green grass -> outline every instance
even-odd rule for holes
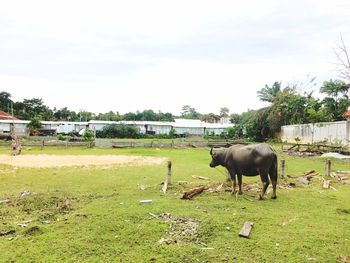
[[[316,178],[308,187],[288,189],[277,189],[278,200],[266,199],[262,201],[253,200],[254,192],[246,192],[237,199],[228,192],[222,191],[215,193],[205,192],[191,200],[180,200],[183,191],[205,183],[203,180],[193,179],[191,175],[198,175],[210,178],[210,184],[217,185],[225,180],[224,168],[214,169],[209,168],[210,157],[207,149],[144,149],[140,148],[116,149],[47,147],[43,150],[31,146],[32,150],[24,149],[23,154],[124,154],[169,157],[173,163],[173,182],[165,196],[161,191],[161,184],[166,174],[166,166],[122,167],[78,167],[47,169],[14,168],[6,165],[0,165],[0,200],[9,199],[10,203],[0,204],[0,231],[15,229],[17,233],[0,237],[0,262],[146,262],[150,261],[165,262],[309,262],[308,258],[316,258],[316,262],[337,262],[338,257],[350,257],[350,185],[332,184],[336,190],[323,190]],[[153,218],[149,213],[159,215],[166,212],[176,217],[187,218],[195,218],[199,220],[197,240],[180,242],[176,244],[165,245],[157,242],[168,233],[170,223],[161,218]],[[286,174],[297,176],[313,169],[324,175],[324,160],[320,158],[304,158],[285,156],[281,153],[278,157],[286,159]],[[239,238],[237,234],[245,221],[253,221],[254,225],[250,239]],[[333,170],[350,170],[348,161],[332,160]],[[249,178],[244,177],[244,183],[260,182],[258,177]],[[141,199],[152,199],[153,203],[149,205],[138,205]],[[26,190],[36,193],[20,198],[19,194]],[[29,227],[38,226],[38,231],[28,232]],[[188,181],[187,185],[179,186],[176,181]],[[9,149],[1,148],[0,153],[9,153]],[[25,222],[28,226],[23,228],[17,225]],[[212,249],[204,249],[202,242]],[[42,224],[42,221],[50,221],[50,224]],[[144,186],[144,190],[140,190],[140,185]]]

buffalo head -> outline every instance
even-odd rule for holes
[[[212,160],[209,165],[211,168],[212,166],[212,168],[222,164],[220,160],[220,157],[218,152],[213,152],[213,148],[211,148],[210,152],[211,158],[212,156]]]

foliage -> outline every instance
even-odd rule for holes
[[[194,107],[193,109],[192,107],[188,105],[184,105],[182,108],[181,115],[182,118],[189,119],[200,119],[201,114],[196,111]]]
[[[211,113],[207,114],[201,115],[200,119],[202,119],[200,120],[206,122],[211,123],[216,123],[220,121],[220,116],[213,113]]]
[[[331,119],[336,121],[344,119],[343,114],[347,109],[349,105],[349,99],[347,96],[347,88],[345,82],[337,80],[333,81],[332,79],[328,81],[325,81],[320,89],[320,92],[327,95],[322,102],[324,106],[326,114],[328,114]]]
[[[127,125],[119,124],[114,124],[106,126],[100,131],[96,131],[96,137],[99,138],[140,138],[141,136],[140,132],[136,127]]]
[[[94,139],[94,135],[95,137],[94,131],[90,129],[86,129],[83,135],[84,140],[87,141],[93,141]]]
[[[36,133],[36,131],[42,127],[42,125],[41,121],[42,121],[40,116],[35,117],[31,118],[30,122],[27,125],[28,130],[29,128],[30,134]]]
[[[260,100],[272,103],[276,98],[279,93],[280,93],[281,89],[281,82],[274,82],[272,86],[265,85],[265,87],[258,91],[258,96]]]
[[[123,115],[122,118],[123,120],[132,121],[168,121],[170,122],[174,120],[174,116],[170,113],[165,113],[159,112],[157,113],[152,110],[145,110],[142,112],[137,111],[136,113],[130,112]]]
[[[229,108],[227,107],[224,107],[220,108],[220,117],[229,117]]]
[[[10,114],[10,108],[13,103],[13,101],[11,99],[11,94],[7,92],[6,92],[2,91],[4,92],[0,92],[0,110],[9,112]]]

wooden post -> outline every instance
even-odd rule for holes
[[[285,174],[285,160],[281,160],[281,174],[280,175],[282,179],[284,178]]]
[[[164,194],[166,193],[168,185],[171,184],[171,168],[172,164],[170,160],[168,160],[167,163],[167,174],[165,182],[164,182],[162,190]]]
[[[169,184],[171,184],[171,170],[172,164],[170,160],[167,162],[167,169],[168,167],[166,182]]]
[[[45,145],[45,143],[43,139],[42,142],[41,150],[43,150],[43,149]]]
[[[330,176],[331,168],[331,160],[327,159],[326,162],[326,176]]]

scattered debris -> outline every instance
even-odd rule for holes
[[[19,226],[23,228],[27,227],[27,224],[19,223],[21,224],[16,224]]]
[[[350,256],[340,256],[337,258],[337,262],[342,263],[349,263],[350,261]]]
[[[143,185],[138,185],[139,189],[141,190],[145,190],[145,186]]]
[[[330,187],[330,182],[332,181],[328,180],[323,180],[323,185],[321,186],[325,189],[329,189]]]
[[[316,261],[316,258],[310,257],[307,259],[310,261]]]
[[[241,237],[249,238],[250,233],[252,229],[253,223],[251,222],[247,222],[249,221],[245,222],[241,230],[238,235]]]
[[[320,156],[322,157],[327,158],[331,157],[329,158],[345,159],[350,158],[350,155],[345,155],[335,152],[327,152],[329,153],[325,153]]]
[[[154,218],[159,218],[159,215],[154,214],[150,212],[148,214]]]
[[[297,180],[307,185],[309,184],[309,180],[307,180],[307,179],[303,177],[299,177],[298,179],[297,177]]]
[[[72,206],[71,201],[69,198],[65,197],[63,201],[63,202],[57,204],[57,210],[61,212],[69,211],[72,210]]]
[[[167,244],[180,243],[191,242],[200,243],[198,239],[198,232],[199,220],[194,218],[184,218],[172,216],[170,213],[162,213],[159,218],[161,218],[167,222],[169,222],[169,229],[166,235],[159,240],[159,244]]]
[[[201,193],[205,190],[208,189],[206,186],[201,186],[201,187],[193,189],[184,193],[181,199],[192,199],[192,197]]]
[[[152,202],[152,200],[140,200],[139,203],[140,205],[147,204],[151,204]]]
[[[305,171],[304,176],[306,176],[312,174],[316,173],[315,172],[315,170],[310,170],[306,172]]]
[[[32,234],[37,232],[41,230],[40,229],[38,226],[34,226],[29,228],[25,231],[25,234]]]
[[[223,185],[223,183],[222,183],[214,190],[218,191],[222,189]]]
[[[11,201],[7,199],[5,200],[0,200],[0,204],[4,204],[9,202]]]
[[[189,183],[186,181],[178,181],[178,185],[185,185]]]
[[[50,224],[52,222],[48,220],[44,220],[43,222],[42,220],[42,224]]]
[[[0,231],[0,236],[3,236],[12,234],[16,232],[15,230],[6,230],[4,231]]]
[[[32,192],[27,190],[20,193],[20,198],[27,196],[32,194]]]
[[[86,218],[89,216],[85,215],[87,214],[79,213],[74,214],[79,217],[83,217]]]
[[[207,180],[211,180],[209,178],[201,176],[193,175],[192,174],[192,178],[196,179]]]
[[[229,231],[230,229],[230,227],[226,227],[225,229]]]

